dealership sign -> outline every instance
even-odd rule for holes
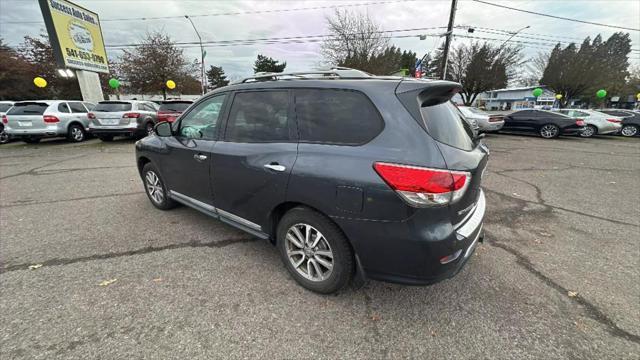
[[[43,15],[49,38],[56,60],[61,67],[105,73],[109,72],[106,53],[99,21],[98,15],[73,3],[63,0],[39,0],[41,10]]]

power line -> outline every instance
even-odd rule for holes
[[[320,6],[296,8],[263,10],[231,12],[217,13],[199,14],[187,15],[192,18],[199,17],[230,16],[271,13],[277,13],[299,11],[316,10],[355,7],[373,5],[379,5],[392,3],[413,2],[419,0],[395,0],[391,1],[377,1],[371,2],[336,5]],[[101,19],[100,22],[135,21],[178,19],[184,19],[186,15],[177,15],[173,16],[141,17]],[[1,22],[1,24],[36,24],[43,23],[43,21],[9,21],[5,22]]]
[[[576,22],[605,27],[621,29],[633,31],[640,31],[640,29],[631,28],[614,25],[607,24],[595,22],[576,19],[564,17],[542,13],[521,9],[511,7],[503,5],[493,3],[482,0],[473,0],[473,1],[484,4],[497,7],[531,14],[553,18],[567,21],[571,21]]]

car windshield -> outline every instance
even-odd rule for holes
[[[176,112],[182,112],[188,108],[191,104],[191,102],[170,102],[168,103],[164,103],[160,106],[159,111]]]
[[[473,132],[460,111],[450,101],[440,104],[421,108],[421,113],[429,133],[433,138],[442,143],[461,149],[469,151],[473,149]]]
[[[14,105],[8,104],[3,104],[5,103],[1,104],[0,105],[0,112],[7,112],[7,110],[11,108]]]
[[[475,114],[483,115],[487,115],[489,114],[479,109],[472,107],[466,107],[467,110]]]
[[[128,111],[132,109],[132,107],[131,103],[123,102],[99,102],[92,111],[99,112],[115,112]]]
[[[49,105],[45,103],[18,103],[13,106],[7,113],[7,115],[42,115],[48,107]]]

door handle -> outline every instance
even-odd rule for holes
[[[286,167],[282,165],[280,165],[276,163],[271,163],[273,164],[265,164],[264,167],[271,170],[275,171],[282,172],[286,170]]]
[[[206,160],[207,158],[207,156],[202,154],[195,154],[194,157],[195,160],[200,162]]]

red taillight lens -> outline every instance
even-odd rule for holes
[[[607,119],[608,122],[615,123],[621,123],[622,121],[623,120],[615,119]]]
[[[141,114],[139,113],[125,113],[123,116],[123,118],[139,118]]]
[[[45,123],[58,123],[60,121],[56,116],[48,115],[44,115],[43,118]]]
[[[2,115],[2,123],[7,124],[8,124],[8,119],[6,115]]]
[[[585,126],[585,124],[584,120],[580,119],[577,119],[576,121],[576,125],[579,126]]]
[[[96,118],[95,114],[90,112],[90,113],[87,114],[87,117],[92,120],[96,119]]]
[[[176,119],[180,114],[181,113],[171,112],[164,112],[160,111],[157,113],[158,121],[165,121],[172,122],[176,120]]]
[[[379,175],[391,188],[395,190],[411,205],[420,206],[441,205],[456,201],[463,196],[468,186],[471,179],[471,173],[465,172],[444,170],[377,162],[374,165],[374,169]]]

